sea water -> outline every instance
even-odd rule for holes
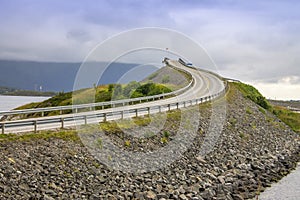
[[[8,96],[0,95],[0,111],[8,111],[23,105],[34,102],[40,102],[45,100],[49,98],[50,97],[42,97],[24,96]]]

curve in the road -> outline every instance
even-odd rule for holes
[[[132,105],[110,108],[104,110],[100,110],[56,116],[50,117],[44,117],[14,121],[2,122],[2,132],[21,132],[32,131],[57,128],[78,125],[78,124],[94,123],[99,122],[99,116],[102,116],[102,120],[107,120],[107,113],[119,113],[120,117],[114,116],[109,119],[111,120],[123,118],[135,116],[139,113],[140,115],[149,113],[152,108],[152,113],[155,112],[170,110],[171,105],[177,104],[178,109],[180,102],[184,102],[184,107],[189,101],[191,106],[193,103],[198,103],[198,99],[205,98],[206,101],[213,97],[215,97],[225,91],[225,86],[223,80],[209,72],[185,66],[178,61],[168,60],[166,63],[172,67],[185,71],[191,75],[193,80],[193,85],[186,91],[174,97]],[[92,120],[87,121],[88,118],[93,118],[92,116],[97,116]],[[126,110],[129,114],[126,116],[123,114]],[[75,121],[79,118],[81,122]],[[165,107],[169,104],[169,108]],[[132,112],[136,109],[136,113]],[[42,124],[38,128],[38,124]],[[69,119],[65,121],[64,119]]]

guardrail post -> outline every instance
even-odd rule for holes
[[[78,113],[78,108],[76,108],[75,111],[75,113]]]
[[[106,122],[107,120],[107,114],[105,112],[104,115],[103,122]]]
[[[150,107],[146,108],[148,109],[148,115],[150,115]]]
[[[159,113],[161,113],[161,106],[159,106]]]
[[[87,124],[87,116],[85,114],[84,118],[84,122],[86,126]]]
[[[62,110],[60,110],[60,115],[62,115]]]
[[[177,101],[176,106],[178,110],[179,108],[179,103]]]
[[[36,134],[37,130],[37,121],[34,121],[34,131]]]
[[[184,105],[184,109],[186,106],[186,102],[184,100],[184,104],[183,102]]]
[[[42,111],[41,116],[44,117],[44,112],[43,113]]]
[[[89,110],[92,111],[92,107],[89,107]]]
[[[61,118],[61,129],[65,128],[64,127],[64,118]]]
[[[138,109],[135,109],[136,113],[136,117],[138,117]]]
[[[168,109],[170,112],[171,108],[171,104],[168,104]]]
[[[122,109],[121,114],[121,119],[124,119],[124,111]]]
[[[5,124],[3,123],[1,123],[2,134],[6,133],[5,132]]]
[[[196,99],[196,106],[198,103],[198,99]]]

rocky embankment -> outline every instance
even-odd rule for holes
[[[265,188],[285,175],[294,168],[299,160],[299,135],[293,132],[284,124],[272,115],[244,97],[235,88],[231,88],[227,98],[226,119],[223,130],[211,152],[202,157],[198,154],[209,129],[209,123],[212,117],[209,105],[201,105],[200,126],[196,137],[182,157],[165,168],[150,172],[135,174],[118,171],[109,168],[97,161],[80,141],[65,140],[54,138],[43,139],[0,141],[0,199],[201,199],[250,199]],[[106,134],[115,140],[117,145],[122,146],[123,143],[117,141],[132,140],[127,151],[139,151],[143,146],[143,151],[158,149],[167,144],[160,141],[162,133],[154,135],[140,143],[129,136],[124,135],[118,129]],[[170,132],[169,143],[176,137],[176,124],[176,120],[167,120],[164,128]]]

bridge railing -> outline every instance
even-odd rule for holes
[[[60,126],[57,128],[65,128],[65,123],[72,121],[76,126],[77,122],[75,121],[81,121],[80,125],[81,124],[88,124],[88,121],[92,119],[97,119],[97,123],[100,122],[104,122],[108,120],[114,120],[126,118],[125,113],[129,117],[145,115],[153,113],[158,113],[177,109],[184,108],[188,106],[200,104],[209,101],[211,101],[225,94],[228,87],[225,82],[225,88],[221,91],[215,94],[191,100],[183,101],[179,101],[174,103],[158,105],[153,106],[149,106],[141,108],[129,109],[124,108],[123,110],[117,111],[113,111],[105,112],[105,110],[100,113],[80,113],[72,115],[65,117],[60,117],[60,116],[48,118],[42,119],[44,118],[34,119],[34,118],[22,120],[0,122],[0,127],[2,134],[6,133],[6,128],[17,127],[32,126],[32,130],[36,133],[39,129],[39,126],[52,123],[59,123]]]
[[[41,113],[42,118],[43,117],[45,112],[59,111],[59,114],[63,114],[63,111],[72,111],[76,113],[81,109],[88,109],[91,111],[97,107],[98,108],[102,109],[120,106],[124,106],[130,104],[140,103],[144,101],[152,101],[174,96],[174,95],[178,95],[186,91],[191,87],[192,87],[194,83],[194,79],[191,73],[187,71],[181,69],[168,63],[170,67],[171,67],[188,75],[191,79],[189,83],[189,84],[182,88],[172,92],[155,95],[151,96],[143,97],[128,99],[118,100],[103,102],[84,104],[72,105],[64,106],[50,107],[40,108],[28,109],[18,110],[4,111],[0,111],[0,116],[22,115],[26,114]]]

